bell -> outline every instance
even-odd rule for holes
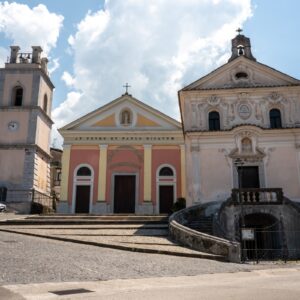
[[[239,56],[244,55],[244,48],[243,47],[239,47],[238,50],[238,55],[241,55]]]

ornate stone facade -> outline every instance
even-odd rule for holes
[[[231,189],[239,186],[237,159],[242,162],[244,169],[255,171],[259,187],[282,188],[286,196],[293,200],[300,201],[300,161],[299,152],[300,132],[300,81],[256,61],[251,53],[250,40],[240,33],[232,42],[232,55],[228,63],[179,91],[179,99],[187,150],[187,201],[189,205],[194,203],[220,200],[225,201],[230,195]]]

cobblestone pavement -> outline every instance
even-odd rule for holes
[[[211,258],[215,259],[220,258],[222,261],[222,257],[215,255],[194,250],[183,247],[175,243],[168,239],[168,225],[160,225],[159,227],[154,224],[151,225],[147,224],[121,224],[101,225],[63,225],[17,225],[1,226],[0,230],[7,230],[13,232],[18,232],[26,234],[40,236],[62,240],[102,246],[118,249],[146,252],[165,253],[189,257]]]
[[[55,282],[68,281],[84,281],[103,280],[123,278],[163,277],[167,276],[171,277],[189,275],[198,275],[202,274],[247,271],[259,268],[266,268],[265,264],[254,265],[225,263],[216,261],[196,258],[189,258],[155,254],[150,254],[130,252],[65,242],[56,241],[4,232],[0,232],[0,264],[1,268],[0,279],[0,285],[8,284],[21,283]],[[296,263],[291,264],[269,264],[267,268],[276,267],[294,266]]]

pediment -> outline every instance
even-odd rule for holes
[[[288,86],[300,85],[300,81],[290,76],[265,65],[241,56],[238,58],[224,65],[186,87],[182,90],[202,90],[217,89],[240,88],[263,87]]]
[[[148,131],[164,131],[168,130],[175,131],[181,130],[181,123],[175,120],[155,109],[138,100],[127,94],[115,100],[69,124],[60,129],[60,132],[69,131],[138,131],[144,130]]]

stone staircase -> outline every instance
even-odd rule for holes
[[[189,222],[186,226],[190,228],[199,232],[205,233],[211,235],[213,235],[213,216],[200,216],[195,220],[193,220]]]

